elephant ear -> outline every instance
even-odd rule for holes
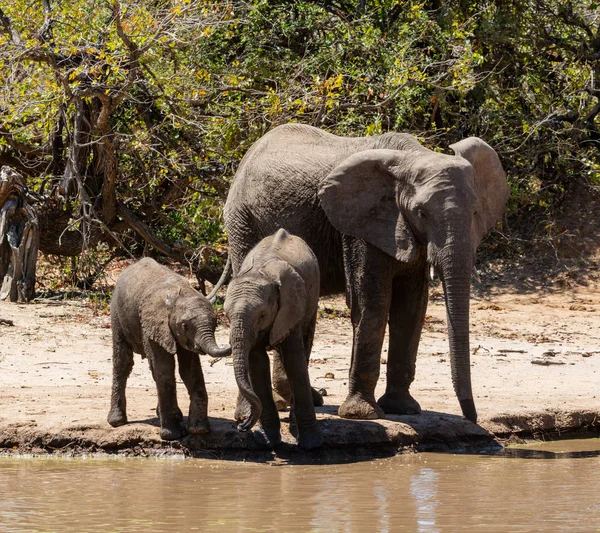
[[[403,194],[409,193],[410,186],[406,177],[419,153],[382,149],[373,149],[353,154],[332,170],[322,183],[318,194],[325,213],[334,227],[342,233],[363,239],[400,261],[411,261],[416,255],[416,245],[414,236],[398,205],[398,198]]]
[[[474,223],[474,231],[479,242],[496,223],[502,219],[509,195],[509,188],[504,170],[497,154],[486,142],[477,137],[469,137],[451,145],[450,148],[459,156],[467,160],[473,167],[475,174],[475,188],[478,199],[478,203]]]
[[[176,354],[176,341],[169,327],[169,320],[171,312],[182,289],[174,286],[162,291],[162,286],[150,288],[140,303],[140,317],[142,334],[146,336],[158,344],[169,353]]]
[[[279,287],[279,308],[271,328],[269,343],[272,347],[281,343],[299,323],[304,318],[306,311],[306,289],[305,284],[302,278],[290,264],[285,261],[278,259],[274,259],[267,262],[259,271],[268,278],[274,280]]]
[[[240,270],[237,274],[237,276],[241,276],[245,274],[254,268],[254,259],[251,255],[251,257],[247,257],[242,264],[240,268]]]

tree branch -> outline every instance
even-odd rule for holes
[[[151,228],[137,217],[127,208],[123,205],[119,203],[117,206],[117,214],[135,231],[149,244],[158,251],[169,257],[180,261],[184,260],[183,255],[158,238]]]

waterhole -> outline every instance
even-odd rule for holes
[[[549,531],[587,532],[600,530],[600,439],[589,439],[509,448],[498,455],[407,454],[392,458],[341,464],[294,465],[183,459],[92,459],[0,458],[0,531],[4,533],[27,532],[61,533],[74,532],[312,532],[418,532],[497,531],[526,532]]]

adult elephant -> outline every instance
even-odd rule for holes
[[[281,227],[305,240],[317,256],[321,272],[321,296],[345,291],[354,331],[348,395],[338,410],[340,417],[366,419],[382,417],[387,413],[402,414],[420,412],[420,406],[408,391],[415,374],[415,361],[428,299],[428,267],[432,264],[443,282],[447,312],[452,379],[464,416],[475,423],[477,416],[472,393],[470,371],[469,328],[470,278],[479,241],[502,217],[508,195],[506,176],[496,152],[478,137],[467,138],[451,146],[456,156],[440,154],[423,147],[413,136],[391,133],[369,137],[339,137],[310,126],[290,124],[275,128],[257,141],[243,158],[225,204],[224,219],[229,241],[231,266],[235,276],[248,252],[262,239]],[[387,385],[385,393],[376,403],[374,392],[378,378],[386,321],[389,325],[389,346],[387,362]]]

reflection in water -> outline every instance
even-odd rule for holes
[[[201,460],[103,459],[0,459],[0,529],[1,533],[34,532],[56,533],[171,532],[197,531],[208,532],[299,532],[322,533],[402,532],[553,531],[586,532],[600,530],[600,458],[567,458],[561,461],[463,455],[416,454],[361,463],[306,466],[286,465],[281,466]],[[565,449],[557,449],[552,453],[564,453]]]
[[[410,492],[416,503],[418,528],[419,533],[437,533],[438,529],[436,528],[435,511],[438,504],[437,499],[437,489],[439,474],[431,468],[421,468],[418,473],[413,475],[411,479],[411,483]]]

